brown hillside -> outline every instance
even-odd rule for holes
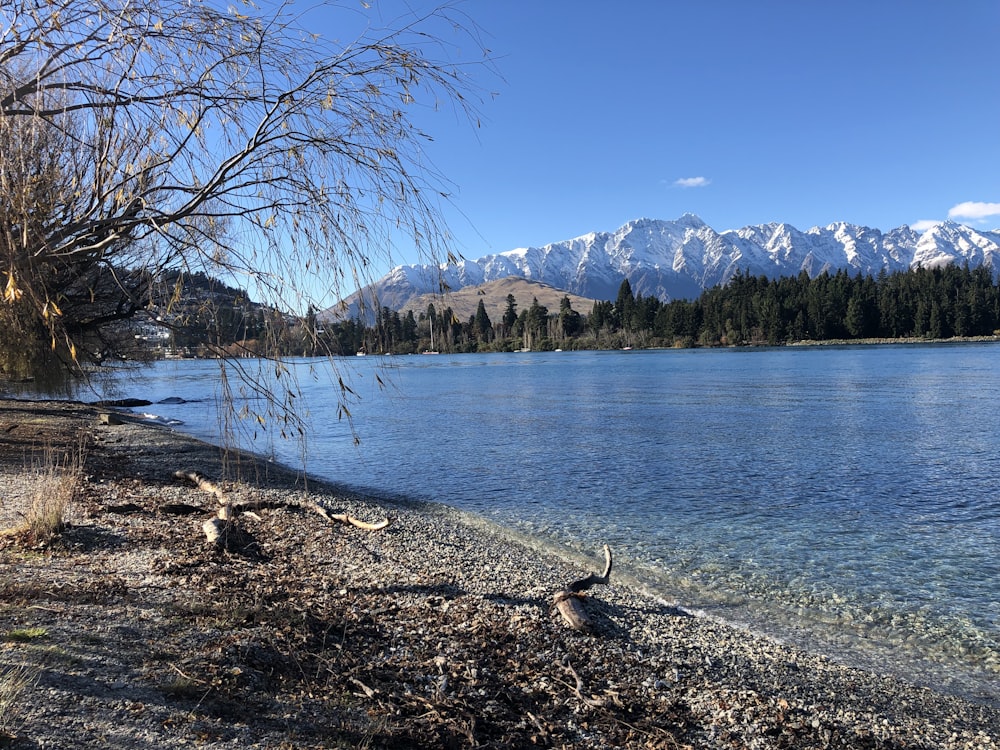
[[[443,294],[427,294],[412,298],[399,312],[403,313],[412,310],[417,318],[432,303],[439,312],[446,307],[451,307],[458,320],[466,321],[475,314],[479,301],[482,300],[490,320],[496,322],[501,319],[507,307],[507,295],[512,294],[516,301],[518,312],[528,308],[535,298],[552,313],[558,312],[561,300],[568,295],[574,310],[585,315],[591,312],[595,300],[568,293],[545,284],[517,277],[509,277],[477,286],[471,286]]]

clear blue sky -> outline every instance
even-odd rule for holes
[[[803,230],[841,220],[887,230],[903,225],[951,218],[989,229],[1000,225],[1000,0],[714,0],[609,2],[605,0],[467,0],[458,6],[480,26],[503,81],[482,72],[480,84],[498,95],[482,104],[482,126],[476,130],[447,111],[421,120],[436,138],[427,151],[438,169],[454,183],[454,206],[445,211],[459,251],[468,259],[525,246],[538,246],[595,231],[610,231],[637,217],[672,219],[691,211],[720,231],[758,223],[787,222]],[[422,0],[368,0],[388,18],[404,6],[423,10],[436,4]]]

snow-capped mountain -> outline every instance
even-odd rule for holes
[[[665,301],[696,298],[703,290],[728,281],[738,271],[775,278],[807,272],[811,276],[846,268],[850,273],[875,276],[884,269],[888,272],[966,262],[972,267],[986,264],[1000,272],[1000,231],[980,231],[954,222],[943,222],[921,233],[905,226],[887,232],[841,222],[803,232],[785,223],[771,223],[718,232],[690,213],[672,221],[645,219],[633,220],[612,233],[593,233],[536,248],[521,248],[445,266],[413,265],[396,267],[375,285],[345,301],[349,315],[357,315],[359,296],[398,311],[414,295],[462,288],[512,276],[535,280],[587,298],[613,300],[623,279],[628,278],[635,294],[653,295]]]

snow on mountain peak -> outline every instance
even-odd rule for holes
[[[700,217],[692,213],[686,212],[678,219],[674,223],[683,225],[695,229],[699,229],[707,226]]]
[[[406,297],[485,283],[512,276],[539,281],[564,291],[595,299],[613,300],[622,281],[627,278],[636,293],[656,296],[663,300],[697,297],[703,290],[728,281],[737,271],[770,277],[796,275],[803,271],[812,276],[841,269],[873,276],[884,270],[891,273],[919,266],[932,267],[950,263],[968,263],[971,267],[987,265],[1000,270],[1000,231],[981,231],[947,220],[920,232],[905,225],[887,232],[839,221],[803,232],[786,223],[762,224],[719,233],[694,214],[687,213],[672,221],[642,218],[631,221],[612,232],[594,232],[540,247],[519,248],[450,266],[398,266],[374,286],[373,292],[389,306],[399,310]]]

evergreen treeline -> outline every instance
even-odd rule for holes
[[[356,351],[407,353],[428,350],[461,352],[530,349],[572,349],[665,346],[712,346],[775,345],[799,341],[918,338],[939,339],[957,336],[991,336],[1000,326],[1000,293],[989,267],[948,266],[869,276],[852,276],[843,270],[810,278],[808,274],[776,279],[739,273],[728,284],[707,290],[697,299],[668,302],[633,294],[628,280],[622,282],[615,301],[597,302],[587,316],[573,310],[566,296],[555,313],[534,301],[519,312],[513,295],[507,296],[507,309],[500,321],[491,321],[482,303],[469,321],[459,321],[448,307],[439,313],[432,305],[418,317],[382,308],[375,326],[365,327],[355,320],[327,327],[327,335],[335,352],[347,355]]]
[[[596,302],[588,316],[572,309],[568,296],[563,298],[558,311],[550,311],[535,300],[521,310],[511,294],[501,320],[491,321],[481,300],[477,312],[466,321],[458,320],[449,307],[439,311],[432,305],[418,316],[381,309],[374,327],[351,321],[326,326],[323,335],[334,353],[373,352],[413,353],[428,350],[456,352],[675,346],[775,345],[804,340],[836,340],[973,337],[993,335],[1000,327],[1000,292],[989,267],[947,267],[881,274],[875,278],[840,271],[811,278],[806,274],[776,279],[740,273],[725,285],[706,290],[698,299],[667,302],[634,294],[627,280],[622,283],[615,301]]]
[[[1000,294],[990,268],[947,265],[942,268],[912,270],[890,274],[883,272],[877,277],[853,276],[842,270],[833,275],[826,273],[810,279],[807,274],[774,280],[738,274],[726,287],[708,290],[694,303],[690,315],[701,315],[695,340],[703,344],[779,344],[802,340],[927,338],[934,339],[993,335],[1000,325]],[[677,316],[667,313],[668,320],[660,330],[667,335],[692,336],[692,330],[677,326]]]

